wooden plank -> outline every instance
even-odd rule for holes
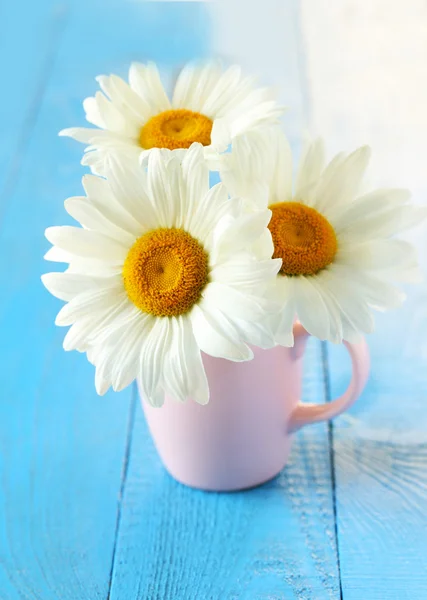
[[[43,290],[38,276],[48,267],[41,258],[48,245],[42,235],[45,226],[63,219],[62,199],[79,186],[80,172],[77,162],[69,169],[67,155],[57,141],[61,110],[52,110],[52,85],[46,92],[41,81],[33,102],[35,129],[28,146],[20,149],[18,170],[19,178],[8,192],[0,233],[0,263],[4,280],[0,301],[2,342],[0,384],[1,388],[0,423],[1,465],[0,511],[3,516],[0,527],[0,586],[2,599],[105,598],[108,592],[123,461],[129,425],[130,392],[101,399],[93,392],[93,371],[81,356],[64,354],[61,347],[62,332],[54,329],[53,321],[60,304]],[[69,85],[78,85],[71,75]]]
[[[372,357],[372,376],[359,407],[355,407],[350,418],[334,425],[334,457],[336,469],[336,485],[337,521],[342,582],[345,600],[424,600],[427,587],[427,517],[425,509],[427,501],[427,420],[425,408],[427,397],[427,375],[422,347],[425,343],[427,318],[420,322],[420,298],[414,297],[405,310],[378,319],[378,330],[370,341]],[[330,360],[333,394],[339,392],[347,369],[335,349]]]
[[[55,329],[53,321],[60,304],[43,290],[39,276],[50,267],[41,259],[48,245],[42,234],[45,226],[67,222],[62,203],[65,197],[79,193],[82,170],[79,164],[82,148],[74,142],[57,138],[57,131],[65,126],[83,123],[82,99],[95,90],[95,74],[119,70],[122,74],[131,59],[159,58],[160,62],[167,61],[164,42],[169,39],[169,49],[178,61],[186,60],[198,36],[188,36],[188,27],[181,27],[173,34],[178,7],[165,13],[164,28],[156,38],[152,25],[163,7],[129,2],[123,11],[123,3],[76,3],[70,8],[69,21],[51,69],[40,76],[30,102],[34,127],[28,134],[12,168],[15,174],[5,196],[0,233],[0,264],[3,280],[0,296],[0,329],[2,338],[0,384],[0,512],[4,517],[0,522],[0,595],[3,600],[39,599],[106,600],[109,588],[120,495],[126,464],[126,450],[133,417],[132,390],[99,398],[95,395],[92,368],[81,355],[64,353],[60,345],[64,332]],[[34,37],[25,51],[31,54]]]
[[[333,426],[337,524],[343,596],[345,600],[425,600],[427,587],[427,434],[426,305],[427,289],[425,285],[417,291],[409,289],[410,299],[405,309],[377,317],[377,331],[369,340],[372,356],[372,375],[365,393],[350,415],[337,420]],[[425,117],[427,87],[419,83],[426,80],[426,5],[413,0],[404,3],[377,0],[373,3],[361,3],[356,0],[304,0],[302,4],[303,24],[314,128],[322,127],[334,150],[349,148],[358,143],[371,143],[373,148],[371,183],[411,187],[416,201],[425,202],[427,179],[421,163],[427,124]],[[332,397],[341,392],[349,375],[349,365],[343,349],[328,347]],[[409,235],[418,242],[424,264],[427,255],[424,229]]]
[[[110,600],[125,598],[148,598],[152,600],[249,599],[261,598],[335,600],[339,599],[339,579],[337,565],[327,432],[324,425],[317,425],[297,434],[289,466],[275,480],[254,490],[229,494],[206,493],[189,489],[175,482],[164,470],[153,446],[141,410],[138,405],[131,448],[129,468],[124,494]],[[308,351],[304,395],[307,401],[323,401],[324,383],[320,348],[317,343],[310,343]]]
[[[2,75],[2,90],[0,100],[1,119],[0,128],[0,208],[16,180],[19,157],[31,135],[41,94],[52,67],[52,59],[55,55],[64,24],[66,13],[63,6],[59,6],[52,0],[43,0],[33,3],[17,0],[16,2],[0,3],[0,21],[1,25],[0,46],[0,71]]]

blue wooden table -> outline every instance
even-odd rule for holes
[[[373,373],[364,395],[348,417],[298,432],[289,465],[277,479],[253,491],[225,495],[192,491],[174,482],[164,471],[150,440],[134,388],[101,398],[94,392],[93,369],[81,354],[62,352],[63,332],[52,325],[60,304],[43,289],[39,276],[48,268],[41,258],[49,246],[42,234],[46,226],[66,223],[63,199],[81,193],[81,146],[56,136],[61,127],[83,124],[82,98],[94,92],[96,74],[115,72],[124,76],[130,60],[155,60],[170,74],[190,58],[208,56],[211,50],[211,10],[207,4],[98,0],[42,0],[3,2],[0,6],[0,276],[0,600],[328,600],[425,600],[427,596],[427,333],[426,287],[412,291],[405,309],[377,318],[377,332],[370,340]],[[285,103],[299,102],[287,122],[292,144],[317,110],[309,78],[298,0],[283,0],[282,29],[285,51],[280,58],[280,83]],[[327,402],[346,387],[350,365],[342,349],[311,342],[307,354],[303,396],[307,402]]]

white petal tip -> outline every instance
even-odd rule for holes
[[[52,274],[48,273],[50,274],[44,274],[40,276],[41,281],[46,288],[49,289],[48,287],[49,283],[50,275]]]
[[[56,292],[54,282],[58,275],[58,273],[54,272],[50,273],[47,273],[42,275],[40,278],[43,285],[50,293],[56,297],[58,297],[57,293],[54,292]]]
[[[254,358],[254,354],[252,350],[252,349],[247,346],[247,351],[246,353],[241,355],[240,357],[231,359],[231,358],[229,359],[234,361],[232,362],[246,362],[251,360]]]
[[[59,315],[58,315],[55,320],[55,325],[59,327],[62,327],[71,325],[71,324],[68,319],[64,319]]]
[[[55,246],[53,246],[45,253],[44,258],[44,259],[48,261],[55,262],[65,263],[69,262],[68,258],[65,253]]]
[[[102,380],[96,382],[96,391],[99,396],[104,396],[107,392],[110,387],[110,384],[104,380]]]
[[[357,152],[362,156],[365,162],[365,164],[368,164],[370,160],[372,152],[371,149],[371,147],[367,145],[363,145],[365,146],[360,147],[358,151],[355,152]]]
[[[199,404],[204,406],[208,404],[210,399],[208,395],[207,397],[196,398],[196,402]]]
[[[164,399],[158,400],[160,399],[151,399],[147,398],[147,401],[150,406],[157,409],[162,407],[164,403]]]
[[[277,336],[276,339],[277,345],[278,345],[286,347],[293,347],[294,345],[294,338],[293,334],[287,334],[289,335]]]
[[[51,251],[55,250],[55,248],[51,248],[43,255],[44,260],[56,262],[55,259],[55,253]]]
[[[55,244],[54,240],[58,239],[56,235],[60,227],[56,226],[54,226],[46,228],[45,232],[45,236],[48,241],[53,244]]]

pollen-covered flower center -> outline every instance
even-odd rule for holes
[[[143,311],[158,316],[176,316],[188,312],[200,299],[202,291],[208,281],[208,255],[198,241],[185,231],[174,228],[159,228],[144,235],[137,240],[129,251],[124,263],[123,272],[124,285],[129,298],[135,305]]]
[[[337,250],[337,239],[333,228],[327,219],[314,209],[297,202],[285,202],[274,204],[269,207],[272,211],[272,217],[268,227],[272,235],[274,246],[273,258],[282,258],[281,274],[290,276],[295,275],[314,275],[332,263]]]
[[[211,119],[199,113],[184,109],[178,109],[176,110],[167,110],[149,119],[145,125],[141,128],[139,140],[141,147],[147,149],[156,148],[166,148],[172,150],[180,148],[189,148],[193,142],[198,142],[205,146],[210,145],[211,141],[211,132],[213,123]]]

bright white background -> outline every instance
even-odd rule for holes
[[[211,5],[216,21],[215,50],[229,60],[234,60],[260,75],[265,82],[276,85],[279,89],[281,98],[291,109],[286,119],[286,127],[291,139],[305,132],[324,135],[331,153],[366,143],[372,146],[373,154],[370,176],[372,184],[391,184],[411,188],[418,203],[427,200],[427,2],[420,0],[304,0],[289,2],[282,0],[242,1],[232,0],[216,0]]]

